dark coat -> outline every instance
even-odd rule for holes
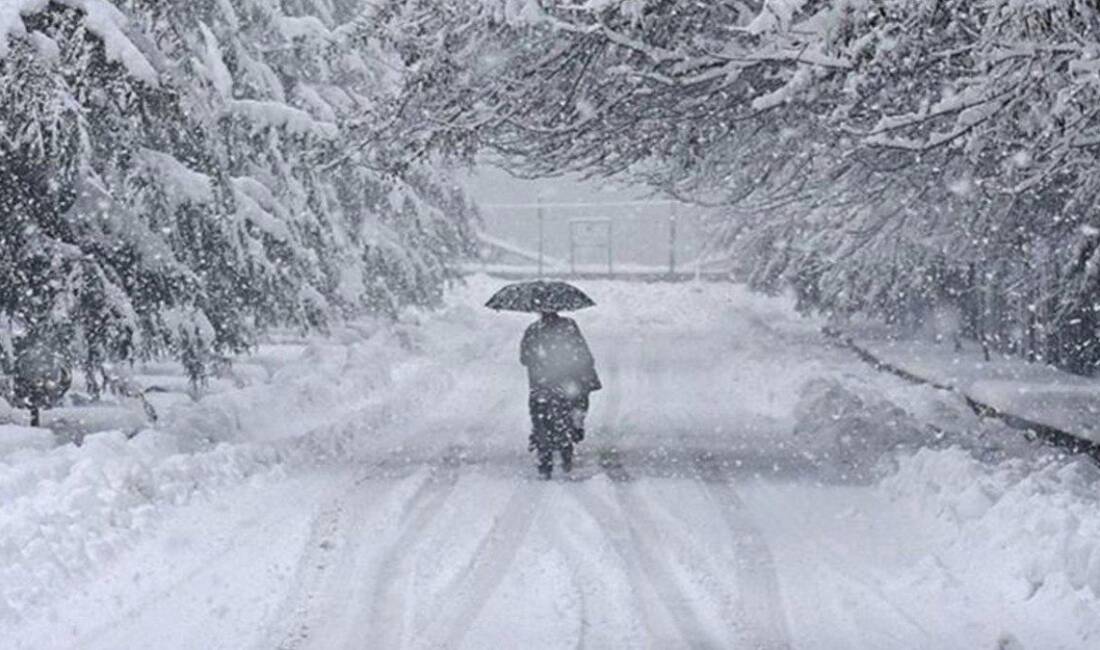
[[[572,319],[550,314],[541,318],[526,329],[521,345],[520,361],[527,368],[531,391],[545,389],[560,390],[571,398],[586,397],[588,393],[600,389],[602,385],[596,372],[592,355],[576,323]]]

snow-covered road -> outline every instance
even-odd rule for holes
[[[538,481],[526,450],[525,376],[516,358],[525,316],[492,314],[477,307],[494,285],[484,277],[452,295],[447,311],[410,328],[409,344],[419,352],[394,366],[390,381],[404,392],[401,405],[383,419],[366,417],[360,400],[329,405],[325,421],[349,439],[344,457],[284,469],[177,507],[146,537],[51,604],[46,614],[13,624],[4,638],[26,648],[693,648],[1086,648],[1100,645],[1100,550],[1085,544],[1082,571],[1027,565],[1027,558],[1069,541],[1054,534],[1034,539],[1053,503],[1023,497],[1008,519],[1035,514],[1027,529],[997,537],[996,551],[983,552],[973,527],[996,525],[990,513],[1013,494],[1012,483],[955,449],[907,454],[886,479],[866,473],[875,445],[840,451],[833,421],[814,428],[806,385],[811,382],[865,397],[865,419],[895,432],[897,413],[866,400],[869,393],[938,420],[965,418],[951,399],[877,374],[818,336],[814,323],[795,319],[784,301],[751,296],[736,286],[590,284],[585,287],[601,306],[576,315],[592,346],[606,388],[594,397],[588,436],[572,478]],[[1054,499],[1065,508],[1058,521],[1088,509],[1080,503]],[[1087,535],[1100,521],[1078,517],[1074,530]],[[959,484],[924,485],[942,474]],[[984,487],[979,496],[969,494],[971,483]]]

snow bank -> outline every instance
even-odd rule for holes
[[[814,440],[805,446],[811,449],[826,443],[825,458],[817,459],[824,463],[832,462],[835,469],[863,476],[878,463],[884,454],[907,445],[919,445],[935,437],[934,433],[905,410],[881,394],[866,387],[856,388],[851,381],[843,382],[835,378],[820,377],[809,380],[802,387],[795,409],[795,435]]]
[[[100,400],[94,401],[85,393],[82,372],[74,377],[73,387],[64,398],[63,405],[45,410],[41,413],[42,428],[29,427],[30,415],[26,409],[13,409],[0,397],[0,456],[22,449],[49,449],[65,443],[81,441],[88,434],[116,429],[131,436],[151,425],[149,419],[144,411],[140,400],[119,395],[104,395]]]
[[[212,394],[197,402],[176,402],[162,416],[160,430],[145,429],[132,438],[118,430],[89,435],[81,447],[70,445],[55,447],[47,432],[8,425],[0,427],[0,628],[31,618],[58,594],[102,572],[104,565],[149,532],[168,510],[244,481],[267,481],[299,468],[354,461],[356,448],[370,445],[370,434],[414,412],[438,393],[439,369],[411,351],[405,325],[386,327],[376,322],[361,322],[337,329],[329,340],[317,338],[261,361],[270,364],[269,381]],[[3,440],[13,441],[5,450]]]
[[[1017,459],[993,465],[979,461],[959,447],[942,450],[923,449],[900,459],[897,472],[883,481],[882,485],[894,498],[916,504],[922,511],[950,524],[957,534],[950,551],[959,559],[1001,566],[1016,580],[1020,593],[1032,597],[1040,590],[1070,588],[1100,597],[1100,469],[1089,460],[1049,457],[1032,460]]]
[[[39,450],[51,449],[55,444],[53,436],[48,429],[29,427],[11,424],[0,424],[0,462],[4,459],[7,455],[24,449]]]
[[[112,403],[107,400],[74,406],[65,406],[47,410],[42,415],[42,425],[51,431],[58,442],[80,442],[87,434],[112,430],[120,431],[131,436],[150,426],[149,419],[141,408],[140,403],[135,400],[125,400],[125,403]]]
[[[862,332],[854,341],[858,346],[889,364],[923,378],[951,387],[964,394],[1006,413],[1065,431],[1083,440],[1100,441],[1100,427],[1096,415],[1100,410],[1100,382],[1095,378],[1080,377],[1040,363],[1030,363],[1019,357],[996,355],[987,362],[973,342],[967,341],[965,350],[956,350],[951,346],[912,340],[893,341],[880,339],[869,332]]]
[[[405,324],[386,326],[379,322],[363,321],[355,327],[338,329],[331,339],[314,338],[303,346],[265,346],[252,361],[266,370],[270,377],[267,381],[207,395],[201,401],[176,403],[166,410],[163,428],[197,447],[220,443],[261,443],[287,446],[304,437],[312,436],[317,439],[332,435],[331,444],[342,446],[348,441],[335,439],[350,436],[343,428],[350,424],[367,431],[383,423],[389,415],[378,415],[381,410],[399,412],[420,392],[413,388],[406,397],[403,393],[432,372],[443,373],[435,364],[419,355],[411,343],[416,328]]]
[[[914,589],[928,590],[931,599],[944,573],[985,582],[985,595],[994,611],[1005,610],[1004,620],[1024,621],[1045,611],[1061,611],[1066,617],[1065,630],[1067,637],[1086,638],[1099,632],[1096,622],[1100,621],[1100,470],[1090,460],[1039,454],[993,464],[980,461],[958,446],[946,449],[923,449],[899,458],[897,472],[884,479],[879,487],[901,508],[913,508],[942,524],[945,538],[933,560],[915,568],[909,579]],[[1050,638],[1040,637],[1024,623],[1017,629],[1004,630],[1027,648],[1054,647]]]
[[[201,453],[181,453],[181,441],[173,436],[148,430],[130,440],[120,432],[107,432],[89,436],[82,447],[68,445],[45,452],[24,449],[4,457],[0,464],[0,578],[0,622],[7,623],[31,616],[76,579],[93,573],[148,530],[165,508],[185,503],[197,496],[272,470],[281,458],[276,448],[259,445],[220,445]]]

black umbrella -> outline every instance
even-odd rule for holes
[[[578,288],[565,282],[537,280],[510,284],[501,289],[486,303],[487,307],[497,310],[528,312],[553,312],[577,310],[596,305],[594,301]]]

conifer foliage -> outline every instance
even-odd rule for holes
[[[394,102],[396,56],[361,38],[361,24],[369,19],[369,3],[353,0],[196,0],[185,2],[142,0],[7,0],[0,9],[0,296],[2,358],[9,373],[22,345],[44,339],[73,366],[85,370],[91,391],[100,389],[104,364],[168,353],[182,361],[198,382],[226,354],[246,350],[268,326],[319,327],[332,318],[366,311],[393,312],[404,304],[432,304],[450,275],[447,265],[468,252],[474,209],[437,165],[383,165],[384,148],[404,146],[393,139],[349,148],[347,135],[366,114],[380,114]]]

